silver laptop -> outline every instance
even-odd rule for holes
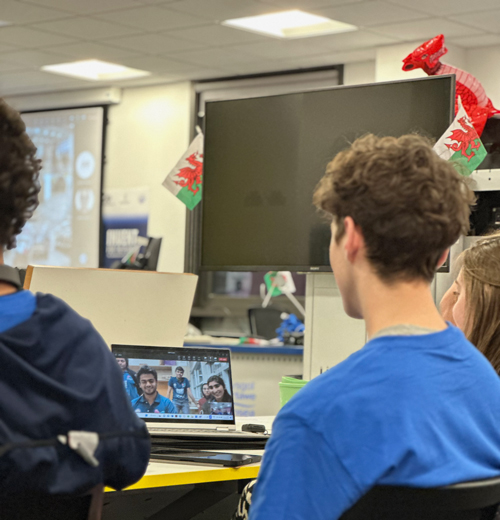
[[[243,436],[256,438],[256,434],[237,431],[234,410],[230,353],[228,349],[200,347],[161,347],[112,344],[112,351],[123,373],[124,385],[134,410],[140,418],[145,421],[151,435],[208,435],[233,434],[239,438]]]

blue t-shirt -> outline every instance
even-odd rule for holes
[[[125,390],[131,401],[138,398],[139,396],[135,382],[132,376],[126,371],[124,372],[123,373],[123,378]]]
[[[313,380],[297,393],[279,413],[273,425],[272,435],[266,447],[263,463],[252,499],[250,520],[336,520],[375,484],[429,487],[500,476],[500,379],[484,356],[468,342],[457,328],[450,326],[445,331],[421,336],[390,336],[373,339],[346,360]]]
[[[131,402],[133,410],[137,413],[177,413],[177,410],[171,400],[157,393],[156,399],[151,406],[143,395],[135,399]]]
[[[188,402],[188,397],[187,390],[190,386],[189,380],[184,376],[180,382],[176,377],[171,377],[169,381],[169,386],[173,388],[173,399],[174,403],[179,404],[183,403]]]
[[[8,295],[0,296],[0,333],[4,332],[29,319],[33,314],[36,308],[36,298],[34,294],[29,291],[23,290]]]

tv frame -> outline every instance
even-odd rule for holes
[[[219,265],[215,266],[203,264],[203,249],[204,215],[203,198],[201,204],[201,231],[200,260],[199,269],[206,272],[215,271],[251,272],[260,271],[290,271],[304,273],[327,272],[332,272],[331,265],[325,265],[321,266],[287,265],[283,264],[277,265]],[[425,77],[390,81],[368,83],[356,85],[341,85],[328,88],[310,89],[302,91],[303,93],[327,91],[331,90],[348,89],[365,88],[371,86],[377,86],[402,83],[411,83],[423,81],[442,81],[445,79],[449,79],[451,83],[450,102],[450,115],[448,124],[451,124],[455,116],[455,102],[456,78],[454,74],[446,74],[448,75],[429,76]],[[279,97],[291,95],[295,95],[296,93],[291,94],[277,94],[258,97]],[[221,103],[225,100],[209,101],[208,103]],[[237,98],[240,99],[259,99],[258,98]],[[234,98],[229,101],[235,101]]]

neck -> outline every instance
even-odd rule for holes
[[[402,324],[414,325],[435,330],[445,330],[447,326],[437,309],[433,300],[429,284],[424,281],[398,282],[388,285],[380,280],[377,276],[370,273],[360,285],[363,289],[359,291],[361,310],[366,323],[368,339],[384,328]]]
[[[150,405],[152,405],[156,399],[158,392],[156,391],[152,396],[149,395],[145,395],[145,397],[147,401]]]
[[[2,296],[15,293],[17,290],[13,285],[0,281],[0,296]],[[3,251],[0,247],[0,265],[4,265],[4,262]]]

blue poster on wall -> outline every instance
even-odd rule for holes
[[[110,267],[115,261],[120,260],[141,244],[141,237],[146,238],[147,233],[149,210],[149,188],[145,187],[140,188],[118,189],[107,189],[104,195],[103,208],[103,219],[105,242],[104,267]]]

